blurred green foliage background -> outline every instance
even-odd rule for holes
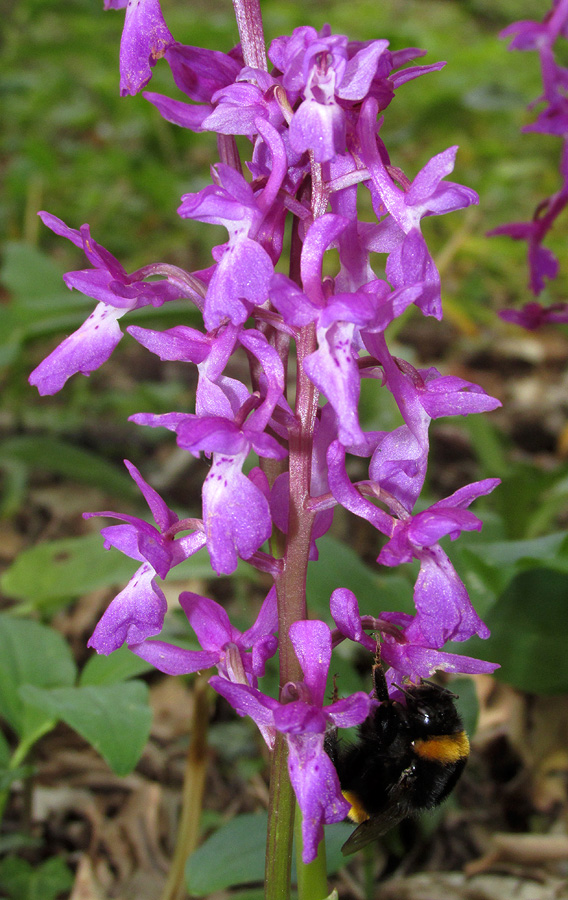
[[[36,241],[63,259],[75,250],[46,231],[34,214],[43,207],[75,226],[88,220],[96,237],[131,268],[162,257],[195,267],[202,252],[200,226],[179,220],[175,212],[181,193],[200,189],[216,156],[214,136],[195,135],[165,122],[143,97],[118,97],[118,51],[124,13],[102,10],[102,0],[24,0],[5,9],[1,75],[4,125],[0,139],[4,185],[0,208],[0,227],[8,239]],[[412,45],[429,49],[425,62],[447,59],[447,68],[404,86],[387,112],[384,135],[397,163],[412,176],[431,155],[455,143],[461,145],[455,176],[481,193],[481,211],[474,230],[477,236],[512,215],[522,218],[530,215],[536,198],[555,189],[555,164],[559,148],[553,139],[518,133],[527,118],[526,103],[539,95],[539,65],[534,54],[508,53],[497,32],[515,19],[542,15],[544,5],[538,0],[360,0],[301,3],[290,0],[266,0],[262,3],[267,41],[304,23],[318,27],[328,21],[333,30],[361,40],[387,36],[393,49]],[[164,0],[162,7],[171,32],[183,43],[227,50],[238,41],[230,0],[180,2]],[[488,266],[495,280],[484,289],[514,296],[524,290],[524,273],[515,266],[507,273],[508,290],[499,284],[497,263]],[[150,89],[178,96],[165,61],[155,67]],[[516,256],[509,241],[502,241],[504,257]],[[488,242],[487,256],[495,256],[495,242]],[[469,250],[484,255],[477,245]]]

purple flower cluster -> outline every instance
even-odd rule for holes
[[[545,281],[556,278],[558,270],[558,259],[543,243],[560,214],[568,204],[568,69],[560,64],[555,57],[555,44],[561,39],[568,39],[568,0],[553,0],[553,5],[542,21],[526,20],[515,22],[502,31],[501,37],[511,37],[510,50],[536,51],[539,55],[544,93],[530,105],[544,104],[535,121],[524,128],[524,132],[536,132],[559,136],[563,142],[560,166],[561,188],[555,193],[538,204],[531,221],[510,223],[493,229],[490,235],[508,235],[515,240],[527,241],[530,276],[529,286],[536,297],[545,289]],[[519,310],[504,310],[499,314],[503,319],[533,330],[548,322],[568,323],[568,303],[558,303],[545,307],[533,300]]]
[[[242,715],[251,715],[271,748],[278,732],[288,741],[290,777],[303,814],[303,861],[314,859],[324,823],[340,821],[348,811],[333,765],[323,749],[326,728],[361,724],[376,702],[363,692],[324,705],[324,691],[333,647],[346,638],[374,651],[378,631],[389,681],[418,680],[440,669],[451,672],[492,672],[495,665],[444,651],[445,642],[489,635],[439,540],[482,527],[468,506],[497,486],[497,478],[470,484],[425,509],[418,505],[427,470],[430,422],[438,417],[489,411],[501,404],[476,385],[433,368],[419,369],[392,354],[385,337],[388,325],[413,303],[426,316],[442,317],[439,275],[421,230],[421,219],[462,209],[479,201],[473,190],[447,180],[454,167],[456,146],[435,155],[412,180],[392,164],[380,134],[384,112],[403,83],[445,65],[406,65],[424,54],[421,49],[389,50],[387,41],[352,42],[330,30],[301,27],[269,45],[270,71],[250,66],[240,47],[227,54],[178,44],[167,30],[157,0],[129,0],[121,47],[121,92],[134,94],[148,83],[155,60],[164,56],[185,99],[145,94],[165,118],[189,129],[218,133],[221,161],[211,169],[212,184],[183,196],[178,212],[184,218],[225,227],[228,240],[212,249],[212,266],[191,274],[169,264],[151,264],[131,274],[90,236],[89,227],[73,230],[51,214],[41,213],[45,225],[83,249],[92,268],[66,274],[65,283],[98,301],[92,316],[36,368],[30,379],[42,394],[53,394],[76,372],[88,375],[106,361],[122,336],[117,320],[134,308],[186,298],[202,312],[203,331],[182,324],[162,332],[131,325],[127,333],[157,357],[196,365],[198,373],[195,411],[135,414],[134,423],[173,430],[180,448],[212,462],[202,490],[202,518],[180,520],[131,463],[125,463],[147,503],[155,523],[115,512],[87,513],[120,520],[102,531],[106,542],[141,564],[131,581],[110,604],[89,642],[101,654],[125,645],[164,672],[177,675],[216,666],[210,683]],[[285,631],[288,575],[299,534],[306,534],[305,561],[318,558],[317,540],[329,530],[337,504],[370,522],[382,536],[378,563],[391,567],[418,559],[414,615],[375,610],[363,616],[351,590],[339,586],[330,599],[330,616],[336,627],[309,618],[306,604]],[[255,622],[245,633],[233,627],[225,610],[211,599],[184,591],[178,600],[202,648],[189,651],[155,638],[162,630],[167,605],[160,583],[172,569],[205,545],[215,572],[230,575],[242,558],[274,580]],[[402,422],[393,431],[365,432],[357,413],[362,378],[373,379],[378,394],[395,402]],[[258,689],[268,659],[290,642],[299,675],[283,685],[278,701]],[[298,358],[294,409],[287,398],[288,355],[295,341]],[[368,479],[354,483],[348,475],[347,453],[368,460]],[[249,362],[249,383],[225,374],[229,361],[240,356]],[[275,527],[287,537],[286,553],[280,560],[265,548]],[[292,220],[289,276],[279,269],[287,221]],[[251,154],[245,178],[233,136],[248,138]],[[365,191],[376,218],[369,222],[358,217],[358,195]],[[306,473],[304,494],[298,491],[298,471]],[[244,469],[252,452],[260,466]],[[107,6],[125,6],[124,0],[107,0]]]

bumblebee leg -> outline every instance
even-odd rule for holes
[[[380,647],[377,641],[377,647],[375,655],[375,661],[372,670],[374,693],[376,699],[383,703],[389,700],[388,688],[381,660],[380,651]]]

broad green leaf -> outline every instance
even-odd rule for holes
[[[467,547],[472,553],[476,553],[488,563],[499,567],[523,564],[527,566],[545,563],[549,564],[557,562],[564,567],[568,564],[568,540],[566,532],[557,532],[546,536],[531,539],[514,541],[503,541],[488,543],[481,542],[476,545],[471,544]]]
[[[70,538],[39,544],[21,553],[15,561],[5,572],[0,581],[1,588],[7,596],[27,602],[35,608],[51,602],[75,598],[87,592],[103,587],[125,584],[131,578],[137,563],[113,548],[107,551],[103,550],[103,540],[99,533],[75,538]]]
[[[371,602],[373,611],[393,609],[409,612],[413,610],[411,582],[401,576],[383,576],[374,571],[361,560],[356,551],[329,535],[325,535],[318,542],[319,560],[308,565],[307,588],[308,605],[311,610],[325,619],[329,619],[329,602],[331,594],[338,587],[348,588],[354,592],[360,603],[361,609],[365,609]]]
[[[51,258],[30,244],[23,242],[6,242],[3,249],[3,263],[0,275],[1,282],[11,295],[11,303],[0,306],[0,365],[8,365],[14,362],[21,350],[23,343],[31,337],[60,331],[68,333],[75,330],[86,317],[94,302],[77,291],[70,291],[63,283],[61,270]]]
[[[33,685],[39,688],[61,687],[73,684],[76,677],[76,667],[69,647],[61,634],[52,628],[29,619],[19,619],[3,613],[0,617],[0,713],[17,733],[21,740],[29,740],[35,735],[39,736],[48,729],[53,719],[51,712],[28,705],[19,694],[21,685]]]
[[[495,676],[519,689],[535,693],[558,693],[568,691],[568,657],[566,653],[568,642],[568,574],[545,568],[532,568],[517,574],[486,616],[486,620],[492,635],[486,642],[473,637],[467,644],[467,654],[499,663],[501,668],[496,671]],[[463,652],[462,645],[453,645],[454,652]]]
[[[101,487],[110,493],[118,496],[131,498],[138,496],[138,490],[125,470],[118,468],[100,456],[60,440],[43,435],[39,440],[37,436],[18,436],[3,442],[0,448],[0,464],[5,461],[16,461],[20,464],[25,463],[29,466],[63,475],[67,479]]]
[[[334,874],[345,866],[346,860],[345,856],[341,853],[341,848],[345,842],[353,832],[354,826],[349,823],[342,822],[336,824],[324,826],[326,849],[326,862],[328,875]]]
[[[520,571],[545,565],[556,570],[566,572],[568,568],[568,539],[564,532],[538,538],[515,541],[488,541],[476,533],[462,534],[459,541],[454,544],[443,543],[465,584],[478,614],[485,620],[496,600],[506,589],[513,577]]]
[[[127,646],[123,646],[107,656],[95,653],[89,658],[81,673],[79,681],[80,686],[110,684],[118,683],[152,670],[154,667],[129,650]]]
[[[189,893],[198,895],[207,894],[233,886],[250,882],[262,882],[264,878],[267,817],[266,813],[238,815],[216,831],[189,857],[186,867],[186,883]]]
[[[30,308],[37,312],[37,306],[52,310],[55,301],[68,305],[82,296],[70,291],[62,280],[63,272],[50,256],[42,252],[30,244],[25,242],[7,241],[3,249],[3,262],[0,275],[2,283],[12,294],[14,305],[20,308]],[[82,305],[85,306],[85,299],[82,297]]]
[[[139,759],[149,736],[152,718],[152,711],[148,704],[149,691],[146,684],[137,680],[114,684],[89,685],[72,688],[45,690],[28,686],[20,689],[26,701],[46,710],[64,721],[90,743],[103,757],[117,775],[124,776],[133,770]]]
[[[60,857],[54,856],[39,865],[32,865],[25,860],[15,856],[4,858],[0,863],[0,891],[2,896],[8,896],[14,900],[53,900],[61,894],[70,892],[73,883],[73,875],[65,863]]]
[[[238,815],[216,831],[189,857],[186,867],[186,884],[189,892],[200,895],[247,883],[262,882],[264,878],[267,817],[266,813]],[[341,824],[325,827],[327,868],[328,875],[338,871],[346,862],[341,852],[341,847],[353,830],[353,825]]]

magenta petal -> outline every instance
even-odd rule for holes
[[[124,460],[125,465],[144,497],[159,529],[163,532],[178,521],[178,517],[167,505],[156,491],[145,481],[137,468],[127,460]]]
[[[227,613],[220,605],[211,599],[192,592],[181,592],[179,599],[180,604],[186,615],[191,626],[195,632],[203,649],[207,651],[220,651],[227,642],[236,642],[240,634],[231,624]]]
[[[208,105],[197,105],[178,100],[172,99],[166,96],[153,92],[144,92],[143,96],[156,107],[165,120],[195,132],[203,131],[202,126],[203,122],[210,113],[211,109]]]
[[[310,690],[313,703],[320,708],[323,704],[326,680],[331,658],[331,632],[326,623],[318,620],[301,620],[293,623],[290,627],[289,633],[295,652],[304,674],[304,679]]]
[[[303,701],[295,701],[282,705],[274,711],[274,723],[277,730],[283,733],[296,734],[324,733],[326,729],[326,717],[321,709],[307,704]]]
[[[186,650],[159,640],[147,640],[138,644],[129,645],[130,650],[162,672],[171,675],[187,674],[201,671],[209,668],[217,663],[219,656],[218,652],[195,651]]]
[[[338,322],[331,325],[327,330],[318,329],[318,349],[304,360],[304,370],[316,387],[325,395],[337,414],[338,426],[338,439],[345,447],[359,444],[365,439],[359,423],[358,406],[360,391],[360,375],[357,363],[357,356],[352,346],[354,326],[347,322]]]
[[[264,635],[271,634],[277,630],[278,626],[277,593],[274,585],[268,593],[262,605],[254,625],[242,634],[241,639],[243,646],[248,647],[253,646],[254,642]]]
[[[147,84],[151,77],[151,69],[159,58],[164,55],[168,47],[173,44],[174,40],[165,23],[158,0],[129,0],[127,7],[124,27],[122,35],[120,51],[121,95],[135,94]]]
[[[500,483],[500,479],[496,478],[489,478],[466,485],[456,491],[451,495],[433,504],[429,509],[436,510],[441,507],[464,508],[468,506],[475,500],[492,492]]]
[[[273,711],[279,707],[278,701],[247,685],[231,682],[219,676],[212,676],[209,680],[209,684],[226,699],[240,716],[250,716],[259,728],[269,748],[273,750],[275,733],[273,721]]]
[[[289,748],[288,765],[290,778],[297,800],[302,812],[302,830],[303,846],[302,859],[305,864],[313,861],[317,854],[318,846],[323,836],[323,824],[342,821],[349,811],[349,805],[342,796],[337,773],[323,746],[324,734],[307,734],[305,735],[289,735],[287,739]]]
[[[164,595],[155,582],[155,572],[149,564],[145,563],[138,570],[125,588],[113,600],[97,625],[88,643],[98,653],[106,655],[119,648],[124,643],[137,644],[152,636],[159,634],[162,628],[167,605]]]
[[[348,728],[362,723],[369,715],[374,701],[369,696],[367,693],[360,691],[333,703],[325,709],[328,718],[339,728]]]
[[[275,269],[269,255],[257,242],[245,236],[229,244],[222,256],[209,285],[205,303],[204,320],[208,331],[215,329],[227,318],[236,325],[246,321],[250,313],[252,305],[262,305],[268,297],[269,284]]]
[[[123,336],[116,320],[123,315],[124,310],[119,310],[100,302],[95,309],[79,329],[68,337],[44,360],[34,370],[29,377],[30,384],[35,385],[42,396],[56,393],[73,374],[80,373],[87,376],[102,365],[110,356]]]
[[[463,641],[477,633],[481,638],[489,637],[489,630],[474,610],[466,589],[445,553],[438,547],[421,558],[420,572],[415,585],[414,597],[420,629],[428,646],[438,649],[451,640]]]
[[[45,211],[39,211],[38,215],[41,219],[43,223],[55,233],[72,241],[79,249],[84,249],[84,243],[82,234],[79,230],[70,228],[59,218]]]
[[[373,41],[367,46],[358,51],[348,62],[342,79],[337,92],[338,96],[346,100],[361,100],[367,95],[376,72],[379,59],[390,43],[385,39]]]
[[[229,574],[235,570],[239,558],[248,559],[270,536],[272,528],[269,505],[265,495],[240,471],[243,458],[215,456],[213,464],[203,486],[203,519],[207,537],[207,545],[214,570],[219,574]]]
[[[321,163],[332,159],[337,154],[345,153],[345,111],[336,103],[326,104],[320,103],[312,99],[306,99],[295,113],[290,126],[290,142],[293,149],[299,153],[309,150],[313,151],[315,160]]]
[[[357,598],[353,592],[345,588],[338,588],[333,591],[330,600],[330,611],[336,625],[340,632],[351,640],[359,642],[373,653],[376,648],[376,641],[363,631]]]
[[[381,646],[381,657],[384,665],[393,670],[392,681],[405,676],[412,681],[417,681],[422,678],[430,678],[437,671],[443,671],[456,674],[475,674],[484,673],[489,674],[499,668],[497,664],[422,646],[418,644],[406,643],[400,643],[386,637]]]

